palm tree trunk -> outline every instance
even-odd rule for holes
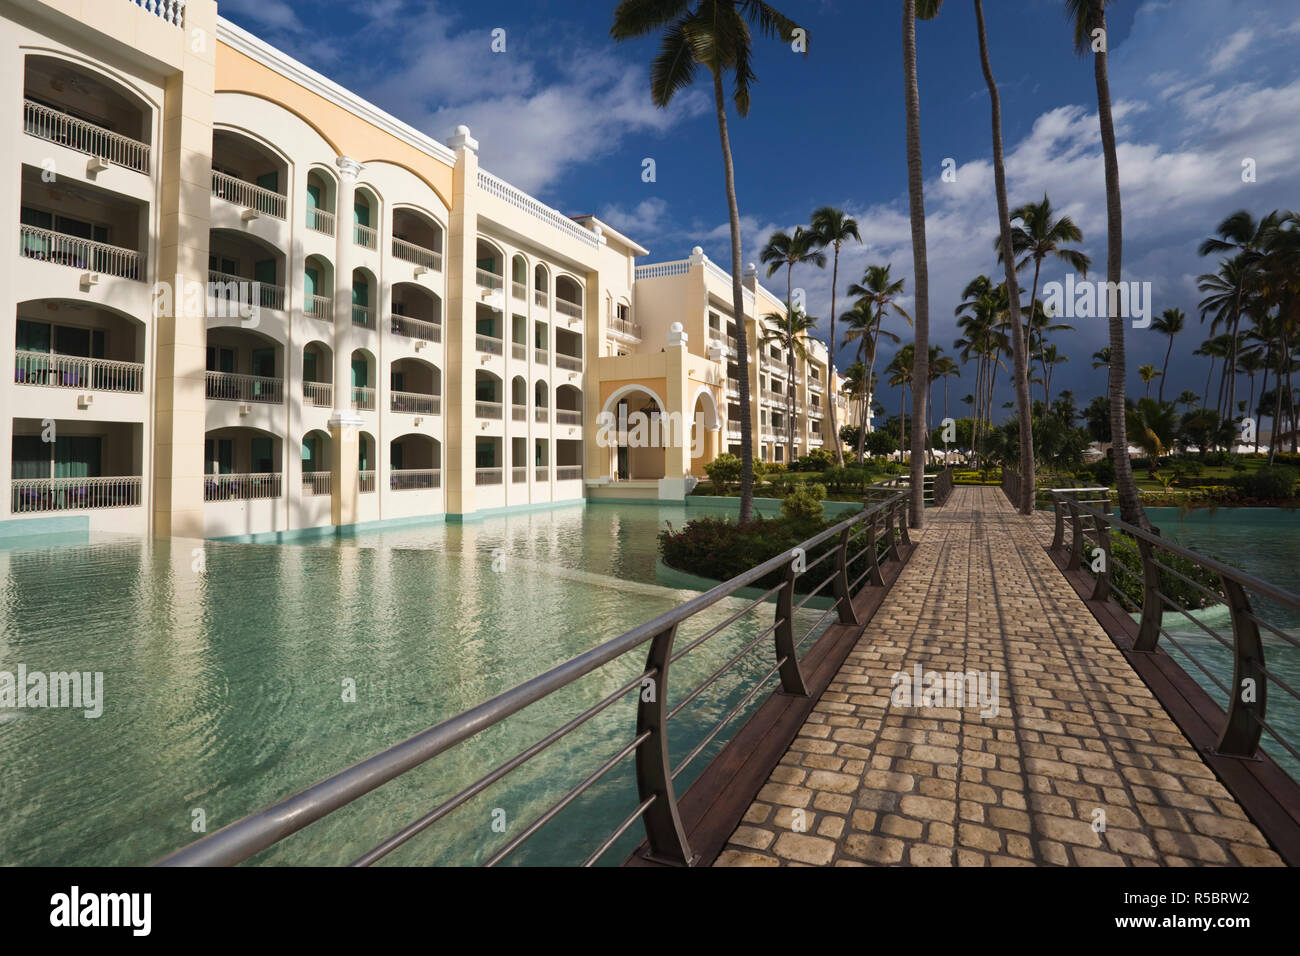
[[[836,409],[836,396],[832,393],[834,360],[836,340],[836,298],[838,275],[838,259],[841,246],[837,240],[834,244],[833,278],[832,287],[832,307],[830,319],[830,342],[828,348],[827,388],[830,398],[828,410],[833,441],[836,465],[842,468],[843,462],[842,443],[839,436]]]
[[[739,523],[743,525],[753,521],[754,480],[752,422],[748,344],[742,284],[742,257],[739,214],[733,161],[728,132],[724,94],[720,72],[714,70],[713,77],[715,103],[724,163],[725,186],[729,211],[732,260],[731,264],[733,307],[733,314],[736,318],[741,341],[737,350],[738,360],[742,466]]]
[[[916,456],[915,449],[924,444],[929,350],[928,281],[922,164],[915,34],[915,0],[903,0],[903,51],[906,105],[908,182],[915,285],[914,362],[912,373],[913,403],[911,477],[911,526],[920,530],[925,525],[924,504],[924,455]]]
[[[1013,344],[1015,371],[1015,388],[1019,425],[1020,464],[1022,496],[1017,505],[1022,514],[1031,515],[1034,505],[1035,465],[1033,452],[1032,419],[1028,382],[1027,342],[1022,334],[1019,292],[1011,234],[1002,138],[1000,97],[991,65],[981,0],[974,0],[982,69],[990,97],[996,197],[998,209],[1001,247],[1004,261],[1010,317],[1016,332]],[[1035,275],[1030,304],[1031,322],[1039,275],[1039,261],[1036,260]]]
[[[1263,374],[1261,386],[1261,405],[1263,402],[1264,396],[1267,395],[1267,385],[1269,369],[1269,363],[1266,357],[1263,367]],[[1256,415],[1256,434],[1254,446],[1254,453],[1259,454],[1260,434],[1262,427],[1258,420],[1260,416]],[[1258,407],[1253,408],[1253,413],[1258,413]],[[1273,420],[1276,422],[1276,413]]]
[[[1149,531],[1150,524],[1141,505],[1128,451],[1126,412],[1126,355],[1124,337],[1124,317],[1112,314],[1108,318],[1111,358],[1109,382],[1110,414],[1118,496],[1122,520]],[[1100,132],[1103,146],[1107,204],[1107,278],[1111,288],[1117,288],[1122,279],[1122,213],[1117,154],[1107,70],[1108,52],[1104,49],[1094,53],[1094,68],[1098,99]],[[1091,0],[1095,22],[1105,33],[1105,14],[1100,0]]]
[[[1202,408],[1208,410],[1208,393],[1213,374],[1213,368],[1215,360],[1214,355],[1209,355],[1210,363],[1209,370],[1207,374],[1207,382],[1202,400]]]
[[[865,449],[865,423],[867,415],[866,403],[869,402],[872,390],[872,381],[874,374],[874,365],[876,360],[880,328],[883,321],[883,306],[878,309],[872,343],[872,353],[867,373],[864,396],[863,420],[864,424],[859,436],[858,449],[858,455],[859,463],[863,460]]]
[[[1167,372],[1172,350],[1172,346],[1174,342],[1174,335],[1170,333],[1166,358],[1162,370],[1160,386],[1158,390],[1158,400],[1163,403],[1163,386],[1167,377]]]
[[[795,408],[793,347],[794,343],[792,334],[787,343],[787,356],[788,378],[786,386],[787,400],[787,469],[794,463]]]

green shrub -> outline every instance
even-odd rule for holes
[[[731,485],[739,481],[741,476],[742,463],[740,458],[725,452],[705,465],[705,471],[716,493],[722,495],[726,495]]]
[[[888,432],[877,430],[868,433],[864,439],[864,452],[873,457],[882,457],[892,454],[898,450],[897,440]]]
[[[1103,458],[1084,469],[1088,477],[1098,485],[1110,486],[1115,482],[1116,473],[1113,460],[1109,458]]]
[[[826,489],[823,485],[810,483],[794,487],[782,500],[781,509],[784,517],[793,522],[814,522],[820,524],[824,522],[824,507],[822,503],[826,495]]]
[[[1242,496],[1248,498],[1274,500],[1294,498],[1297,493],[1297,485],[1300,481],[1300,473],[1291,467],[1274,465],[1261,468],[1253,473],[1236,475],[1230,481],[1232,486],[1239,491]]]

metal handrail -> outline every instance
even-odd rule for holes
[[[648,647],[645,667],[626,683],[363,854],[352,865],[369,865],[378,861],[617,702],[637,692],[636,733],[592,774],[556,801],[485,862],[495,866],[629,755],[636,755],[637,806],[583,863],[592,866],[638,819],[643,822],[652,859],[687,866],[695,861],[680,818],[672,781],[704,747],[699,745],[674,771],[669,764],[667,725],[680,709],[668,712],[668,666],[777,594],[774,624],[749,644],[751,649],[771,635],[777,663],[705,739],[705,745],[776,675],[785,694],[808,696],[796,651],[832,613],[845,625],[861,625],[851,603],[853,591],[866,578],[874,585],[882,584],[879,561],[899,559],[898,545],[906,542],[906,495],[897,492],[792,548],[647,622],[469,710],[429,728],[282,801],[227,826],[162,859],[158,866],[234,865],[249,858],[324,817],[631,652]],[[834,604],[797,643],[793,637],[794,591],[808,555],[820,545],[832,546]],[[698,614],[773,574],[780,574],[782,582],[674,654],[673,645],[680,627]],[[848,580],[848,568],[865,555],[868,567],[853,583]],[[848,558],[851,539],[865,535],[866,545]],[[716,672],[704,682],[711,685],[721,674]],[[723,672],[742,658],[734,656]]]
[[[1116,568],[1143,583],[1142,605],[1132,608],[1139,616],[1134,652],[1155,653],[1162,635],[1230,698],[1215,751],[1218,755],[1254,759],[1265,731],[1289,754],[1300,761],[1300,741],[1293,743],[1266,721],[1268,684],[1272,683],[1299,702],[1300,692],[1267,668],[1260,626],[1298,649],[1300,640],[1261,619],[1251,605],[1250,593],[1300,613],[1300,596],[1217,560],[1170,542],[1155,532],[1137,527],[1109,514],[1109,489],[1053,489],[1049,492],[1057,519],[1051,550],[1068,555],[1067,570],[1085,568],[1098,578],[1091,599],[1109,602],[1113,593],[1122,596],[1111,577]],[[1253,693],[1234,692],[1164,627],[1165,606],[1186,617],[1233,654],[1232,688],[1241,688],[1249,680]],[[1233,629],[1230,640],[1193,615],[1160,589],[1162,573],[1177,577],[1228,609]],[[1136,540],[1141,564],[1140,573],[1113,560],[1111,532],[1120,531]],[[1222,591],[1216,592],[1156,559],[1157,552],[1167,553],[1217,577]],[[1084,500],[1081,495],[1094,495],[1103,490],[1102,509],[1092,507],[1099,499]],[[1091,565],[1083,559],[1090,534],[1096,546],[1090,550]],[[1068,524],[1071,540],[1067,549],[1064,531]]]

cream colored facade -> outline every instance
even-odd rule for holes
[[[441,515],[455,517],[595,497],[681,498],[715,455],[738,442],[730,278],[697,251],[686,260],[637,267],[647,250],[594,217],[570,219],[479,168],[476,141],[465,127],[440,144],[218,17],[214,0],[0,0],[2,123],[15,133],[0,140],[0,211],[20,226],[4,231],[0,329],[12,345],[0,351],[0,525],[45,529],[50,518],[83,517],[97,530],[198,537],[258,535]],[[751,352],[755,444],[766,460],[782,460],[786,389],[796,390],[796,455],[829,439],[826,405],[839,390],[820,343],[812,341],[791,382],[783,359]],[[624,427],[599,428],[620,412],[651,410],[690,422],[679,444],[644,449]],[[745,336],[753,350],[761,317],[784,306],[747,274]]]

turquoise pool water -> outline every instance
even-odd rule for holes
[[[210,832],[654,617],[695,594],[655,585],[656,531],[688,519],[684,508],[590,504],[456,525],[436,523],[299,545],[202,544],[205,571],[194,571],[196,542],[97,541],[81,545],[0,551],[0,671],[103,671],[105,706],[98,720],[70,710],[0,710],[0,864],[143,864],[191,841],[197,810]],[[639,653],[590,676],[569,691],[530,709],[261,855],[258,862],[345,863],[637,674],[644,659]],[[403,864],[481,861],[633,736],[632,700],[616,706],[389,858]],[[630,760],[524,846],[517,862],[578,863],[636,804]],[[766,640],[738,671],[691,705],[673,724],[674,761],[680,760],[772,665]],[[673,666],[674,701],[772,622],[767,604]],[[678,644],[734,612],[742,602],[729,600],[682,633]],[[728,737],[724,733],[678,781],[679,793]],[[635,843],[636,828],[605,859],[617,863]],[[356,703],[344,702],[344,681],[355,681]],[[821,614],[808,611],[799,634]]]
[[[1208,555],[1300,595],[1300,511],[1270,508],[1225,508],[1184,511],[1174,508],[1148,508],[1149,520],[1167,537],[1189,549]],[[1228,687],[1232,682],[1232,654],[1181,614],[1166,612],[1165,628]],[[1284,733],[1293,747],[1300,743],[1300,703],[1275,684],[1269,684],[1266,721]],[[1266,665],[1292,688],[1300,689],[1300,650],[1281,638],[1263,630]],[[1255,613],[1263,619],[1292,636],[1300,636],[1300,613],[1269,601],[1255,601]],[[1226,703],[1224,692],[1166,640],[1165,647],[1221,706]],[[1265,733],[1261,744],[1294,777],[1300,780],[1300,763]],[[1203,622],[1231,640],[1231,619],[1224,608],[1213,608],[1200,615]]]

